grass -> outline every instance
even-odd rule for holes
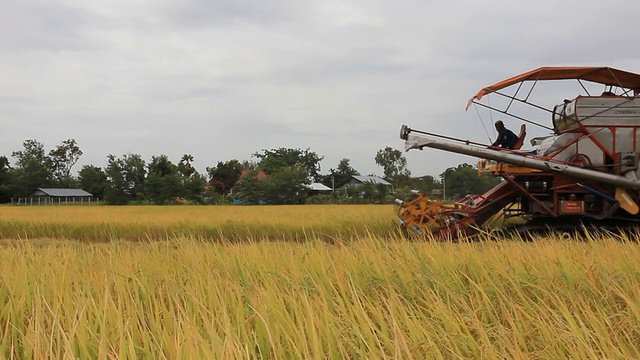
[[[74,239],[86,241],[107,241],[115,239],[136,241],[147,240],[164,240],[177,237],[195,237],[212,241],[243,241],[247,239],[303,241],[309,238],[322,238],[326,241],[349,238],[358,238],[373,232],[381,237],[387,238],[397,235],[397,222],[391,205],[351,205],[277,206],[129,206],[117,207],[95,206],[0,206],[0,238],[41,238]]]
[[[247,237],[242,240],[220,239],[214,242],[200,235],[173,235],[129,241],[114,237],[109,242],[37,237],[0,240],[0,358],[136,358],[171,359],[209,358],[213,359],[258,358],[282,359],[407,358],[452,359],[462,358],[513,359],[575,358],[579,359],[640,358],[640,247],[630,238],[593,234],[587,240],[558,237],[539,238],[532,242],[494,241],[455,244],[407,241],[398,235],[379,236],[373,231],[365,231],[369,221],[386,223],[386,218],[373,216],[374,209],[362,207],[331,208],[334,219],[322,207],[301,207],[297,214],[305,214],[296,226],[314,228],[337,219],[336,241],[328,244],[323,237],[309,233],[305,242],[264,241],[259,237]],[[115,213],[112,222],[122,221],[122,229],[147,221],[154,226],[154,215],[137,208],[121,208],[120,216]],[[270,223],[277,233],[279,224],[272,211],[286,211],[278,207],[253,208],[251,214],[257,223]],[[342,236],[343,226],[358,219],[359,210],[364,234]],[[186,218],[178,209],[149,207],[162,222],[169,221],[167,211]],[[183,207],[196,225],[207,218],[205,209],[192,210]],[[77,221],[87,227],[101,223],[95,216],[77,215]],[[33,222],[57,225],[62,219],[41,217]],[[8,221],[30,223],[27,219],[14,214]],[[136,220],[121,211],[140,212]]]

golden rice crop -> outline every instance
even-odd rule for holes
[[[342,205],[276,206],[230,206],[126,206],[118,207],[96,206],[0,206],[0,238],[46,238],[73,239],[89,241],[105,241],[113,239],[128,240],[155,240],[173,238],[178,236],[195,237],[211,240],[242,241],[249,238],[259,239],[300,241],[309,238],[324,238],[326,242],[338,239],[363,237],[370,231],[386,238],[397,234],[397,222],[391,205]]]
[[[108,242],[26,237],[0,240],[0,358],[93,358],[214,359],[253,358],[293,359],[396,358],[577,359],[640,358],[640,249],[634,239],[593,234],[585,240],[560,237],[539,238],[534,241],[486,241],[456,244],[408,241],[394,234],[383,239],[371,231],[357,237],[339,238],[333,244],[310,234],[304,242],[264,241],[258,237],[246,237],[243,242],[224,240],[213,242],[206,237],[171,235],[132,242],[113,238]],[[80,220],[88,227],[101,221]],[[35,222],[56,223],[44,216]],[[29,219],[10,218],[29,226]],[[260,223],[261,215],[254,209],[254,220]],[[144,218],[153,223],[153,216]]]
[[[429,244],[367,238],[337,246],[315,241],[303,243],[269,242],[214,244],[181,237],[166,241],[134,243],[82,244],[72,241],[50,240],[8,241],[0,249],[1,273],[0,356],[4,358],[257,358],[581,358],[638,358],[640,354],[640,252],[635,244],[610,240],[587,242],[548,240],[524,243]]]

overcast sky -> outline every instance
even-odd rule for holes
[[[510,1],[327,0],[323,1],[285,0],[108,0],[0,0],[0,155],[10,156],[27,138],[43,142],[47,151],[69,138],[75,138],[84,154],[74,171],[89,163],[104,168],[108,154],[139,153],[147,162],[152,156],[164,154],[177,163],[183,154],[192,154],[199,172],[229,159],[250,160],[252,152],[281,147],[309,149],[324,157],[321,173],[326,173],[345,157],[361,174],[383,174],[373,159],[378,150],[388,146],[404,150],[398,135],[401,125],[487,143],[492,119],[464,109],[466,101],[482,87],[541,66],[576,65],[605,65],[640,73],[640,47],[636,38],[640,1]],[[448,167],[476,159],[433,150],[405,152],[413,176],[439,174]],[[506,126],[516,130],[520,123],[505,117]]]

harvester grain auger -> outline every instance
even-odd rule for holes
[[[467,108],[473,104],[552,131],[552,133],[532,139],[530,149],[520,148],[526,134],[524,125],[521,129],[519,141],[513,150],[497,148],[476,142],[416,130],[403,125],[400,132],[401,139],[405,141],[405,150],[431,148],[478,157],[478,171],[488,173],[501,179],[499,184],[482,195],[468,195],[453,203],[447,204],[416,191],[409,200],[397,200],[397,212],[401,223],[408,231],[442,240],[474,236],[488,227],[489,220],[499,215],[505,218],[518,217],[524,222],[518,229],[526,231],[538,229],[573,228],[588,225],[611,229],[640,225],[639,207],[640,199],[640,75],[607,67],[543,67],[518,75],[484,88],[469,100]],[[576,80],[585,94],[580,94],[549,108],[531,102],[531,93],[540,81]],[[514,102],[529,105],[549,113],[552,127],[542,125],[514,113],[509,110]],[[481,99],[487,94],[494,94],[507,99],[505,108],[485,104]],[[518,92],[529,83],[531,88],[520,98]],[[515,94],[508,95],[501,90],[516,86]],[[600,86],[596,96],[590,93],[588,86]]]

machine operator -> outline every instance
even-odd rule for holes
[[[500,147],[508,149],[514,149],[514,147],[518,141],[518,136],[510,130],[506,128],[501,120],[495,121],[495,127],[498,132],[498,136],[495,142],[490,146],[495,147]]]

